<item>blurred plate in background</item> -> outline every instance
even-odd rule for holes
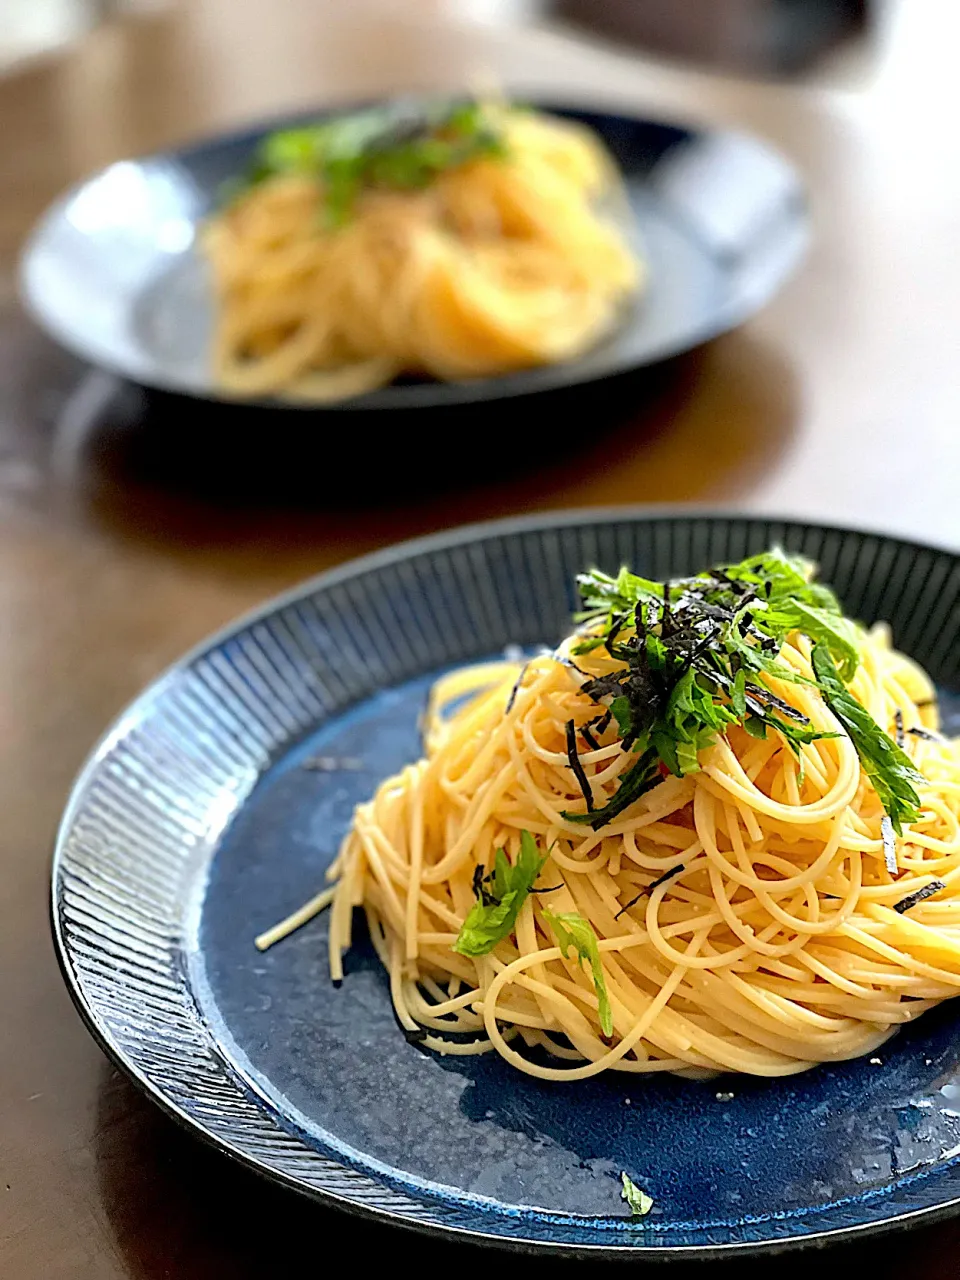
[[[802,182],[789,163],[758,140],[738,133],[687,128],[632,117],[537,102],[535,106],[585,122],[600,135],[623,169],[639,247],[649,266],[648,286],[619,329],[584,356],[564,363],[485,380],[398,383],[336,406],[340,408],[395,409],[461,405],[584,384],[645,366],[687,350],[739,324],[766,303],[800,261],[809,236]],[[215,207],[224,183],[244,171],[264,134],[323,115],[314,111],[153,157],[118,162],[65,195],[46,213],[26,246],[21,267],[21,292],[29,311],[53,337],[82,358],[147,387],[211,399],[226,399],[212,377],[209,355],[213,292],[196,244],[197,225]]]

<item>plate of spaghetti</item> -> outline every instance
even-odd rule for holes
[[[790,164],[755,139],[572,107],[417,98],[283,121],[177,152],[115,164],[63,198],[45,215],[24,252],[21,279],[24,302],[55,338],[91,361],[148,387],[210,398],[294,407],[409,408],[448,406],[585,384],[668,358],[736,325],[768,300],[801,258],[808,234],[802,186]]]
[[[53,930],[68,988],[104,1049],[169,1113],[260,1172],[330,1203],[434,1232],[546,1250],[655,1257],[769,1250],[927,1219],[960,1206],[960,673],[960,562],[953,553],[878,535],[757,517],[617,511],[550,515],[467,529],[398,547],[321,576],[209,641],[149,689],[108,733],[76,784],[58,839],[53,875]]]

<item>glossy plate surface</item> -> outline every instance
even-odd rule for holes
[[[579,360],[501,378],[444,384],[428,382],[396,384],[343,404],[362,409],[447,406],[551,390],[623,373],[679,353],[741,323],[769,299],[802,258],[809,234],[802,184],[792,166],[758,140],[733,132],[701,131],[624,116],[542,104],[588,123],[604,138],[624,172],[638,246],[649,264],[649,285],[616,332]],[[208,275],[195,244],[198,224],[216,205],[225,182],[245,170],[261,137],[272,129],[319,117],[316,112],[168,153],[116,163],[61,198],[44,216],[26,247],[21,266],[21,293],[31,313],[59,342],[83,358],[148,387],[214,399],[222,398],[208,365],[213,303]]]
[[[941,686],[955,733],[960,650],[960,561],[954,554],[879,536],[766,519],[703,515],[581,512],[477,527],[402,546],[326,574],[210,641],[145,692],[108,734],[77,783],[59,837],[53,873],[54,932],[68,987],[107,1052],[168,1111],[253,1167],[300,1190],[425,1228],[539,1248],[664,1253],[773,1248],[944,1211],[960,1201],[960,1004],[948,1003],[920,1020],[872,1058],[772,1081],[723,1077],[709,1083],[614,1074],[565,1087],[523,1077],[495,1056],[440,1059],[405,1041],[394,1020],[385,977],[365,939],[359,938],[340,990],[327,980],[324,918],[262,955],[252,938],[318,891],[352,812],[384,776],[419,754],[417,721],[430,680],[448,666],[499,653],[505,645],[553,642],[568,627],[574,572],[594,563],[613,571],[624,560],[649,577],[682,574],[779,543],[817,558],[852,615],[891,620],[897,644],[926,665]],[[656,1209],[638,1225],[626,1218],[618,1184],[621,1169],[652,1194]]]

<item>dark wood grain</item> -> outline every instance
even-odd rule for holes
[[[0,82],[0,649],[0,1271],[5,1280],[91,1280],[276,1276],[301,1271],[304,1248],[317,1268],[351,1240],[370,1250],[413,1249],[413,1238],[355,1224],[266,1186],[176,1129],[111,1069],[87,1035],[63,991],[47,932],[49,848],[71,779],[99,733],[145,682],[206,633],[296,579],[373,547],[466,520],[560,505],[673,500],[707,501],[882,526],[938,542],[957,542],[960,290],[960,193],[955,155],[957,7],[893,5],[894,30],[852,83],[782,86],[685,73],[552,31],[457,25],[454,3],[288,0],[282,5],[199,0],[173,11],[105,27],[69,53]],[[274,111],[399,88],[460,86],[482,70],[531,90],[539,86],[755,129],[788,151],[808,174],[818,237],[809,264],[766,312],[741,331],[635,381],[617,401],[596,403],[572,437],[523,409],[476,427],[481,469],[454,467],[443,430],[414,440],[404,468],[386,445],[366,450],[366,476],[332,470],[323,424],[303,421],[275,433],[216,413],[188,422],[177,401],[150,400],[78,365],[39,335],[16,308],[9,272],[29,223],[62,187],[105,162]],[[956,1277],[960,1231],[949,1225],[807,1261],[777,1263],[784,1276],[860,1269],[876,1280],[908,1274],[930,1280]],[[435,1248],[437,1265],[468,1266],[472,1252]],[[753,1277],[760,1267],[713,1267],[711,1275]]]

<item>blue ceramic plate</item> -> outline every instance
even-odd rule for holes
[[[430,681],[443,669],[517,645],[552,642],[568,628],[574,572],[594,562],[613,571],[624,560],[651,577],[682,574],[779,543],[816,558],[854,616],[890,619],[897,644],[926,665],[950,699],[960,677],[960,558],[887,537],[774,520],[682,513],[605,512],[553,515],[468,529],[401,546],[323,575],[210,641],[149,688],[109,732],[79,779],[62,825],[53,870],[53,929],[68,987],[88,1023],[111,1056],[166,1110],[242,1161],[306,1193],[413,1226],[535,1248],[661,1255],[775,1248],[929,1216],[960,1205],[960,1003],[948,1003],[908,1028],[877,1056],[782,1080],[723,1078],[707,1083],[612,1074],[566,1087],[519,1075],[496,1056],[441,1059],[406,1041],[395,1023],[384,975],[365,939],[352,951],[341,990],[327,979],[323,918],[263,955],[252,939],[317,891],[357,803],[385,776],[419,754],[417,721]],[[638,1224],[626,1218],[618,1184],[621,1169],[652,1194],[656,1208]]]
[[[335,407],[358,409],[399,409],[454,405],[554,390],[623,373],[685,351],[741,323],[770,298],[801,259],[809,234],[802,184],[790,164],[754,138],[730,132],[691,129],[619,115],[539,104],[588,123],[604,138],[624,172],[639,247],[649,266],[649,286],[615,333],[578,360],[499,378],[445,384],[429,382],[396,384]],[[212,379],[209,357],[213,299],[205,266],[195,247],[196,227],[222,197],[223,182],[245,171],[262,136],[275,128],[319,117],[315,112],[172,152],[114,164],[63,197],[45,214],[26,247],[21,268],[21,293],[29,310],[54,338],[83,358],[148,387],[214,399],[224,398]]]

